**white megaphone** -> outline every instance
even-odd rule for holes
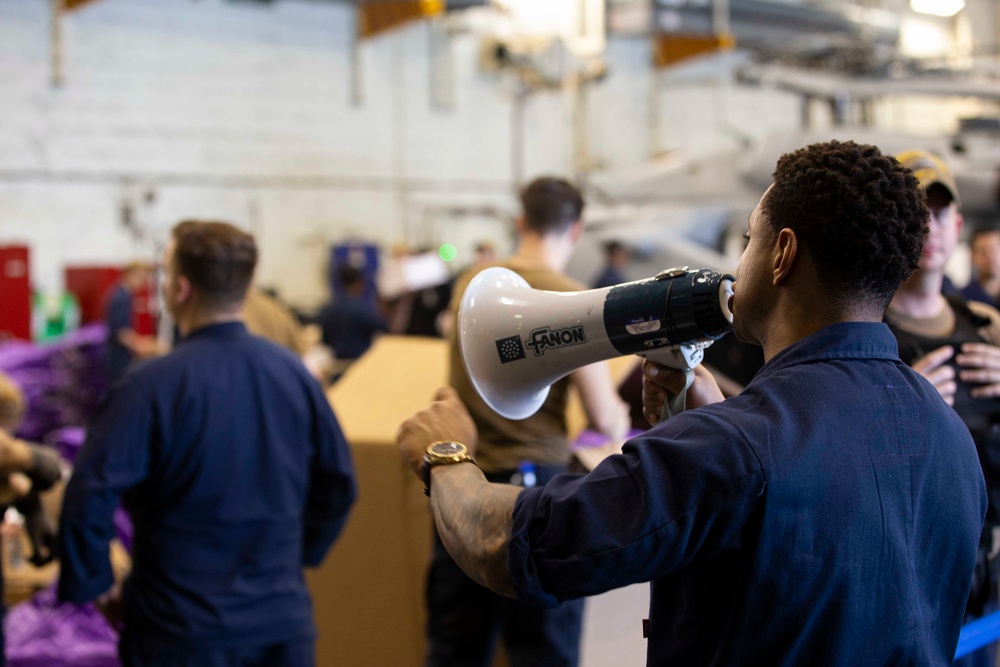
[[[634,353],[675,368],[690,369],[702,361],[704,348],[731,330],[732,316],[729,305],[734,277],[708,269],[671,268],[649,279],[593,290],[561,293],[532,289],[522,277],[510,270],[496,267],[477,273],[464,292],[458,316],[458,335],[463,364],[474,387],[490,408],[508,419],[523,419],[535,413],[542,405],[553,382],[587,364]]]

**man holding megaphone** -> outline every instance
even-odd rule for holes
[[[831,142],[802,148],[779,159],[773,183],[751,215],[731,303],[734,331],[742,340],[763,346],[765,365],[739,396],[724,400],[708,371],[698,369],[687,395],[687,409],[627,442],[621,455],[609,457],[587,475],[561,475],[539,490],[489,484],[474,463],[477,432],[455,391],[443,390],[432,405],[403,424],[397,437],[406,462],[428,484],[431,506],[443,543],[469,576],[494,590],[530,604],[549,605],[638,582],[651,581],[650,617],[645,625],[649,665],[945,665],[953,660],[986,505],[985,487],[969,431],[930,383],[900,361],[894,337],[880,320],[897,287],[918,265],[928,219],[917,181],[908,170],[873,146]],[[643,406],[656,423],[666,394],[685,385],[682,373],[646,362]]]

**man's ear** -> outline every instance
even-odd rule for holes
[[[788,278],[793,268],[797,253],[797,238],[794,231],[788,228],[783,228],[778,234],[776,246],[776,251],[773,268],[773,284],[778,285]]]
[[[191,301],[193,290],[190,280],[186,277],[182,275],[176,278],[177,282],[177,290],[175,294],[175,301],[179,304],[185,304]]]
[[[578,220],[571,225],[570,232],[570,237],[573,242],[576,243],[582,234],[584,226],[582,221]]]

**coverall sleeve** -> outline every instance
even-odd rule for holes
[[[759,503],[765,480],[760,464],[737,430],[717,418],[684,413],[627,442],[621,455],[609,456],[588,475],[559,475],[543,487],[523,491],[516,502],[507,561],[513,587],[522,603],[551,607],[564,600],[586,596],[664,576],[712,554],[739,547],[748,517]]]
[[[388,330],[388,322],[378,313],[373,310],[368,312],[366,326],[371,333],[384,332]]]
[[[153,417],[153,411],[134,377],[127,377],[97,414],[89,429],[87,439],[74,464],[74,470],[65,491],[59,530],[59,551],[61,571],[58,589],[60,601],[80,603],[94,599],[110,588],[114,580],[109,558],[109,542],[115,534],[113,516],[120,495],[144,481],[149,473]]]
[[[108,303],[106,321],[110,337],[116,340],[120,331],[132,328],[132,318],[131,305],[126,295],[115,293]]]
[[[310,469],[310,480],[303,520],[303,565],[311,567],[318,566],[345,525],[351,507],[356,497],[356,486],[349,448],[330,405],[317,384],[312,383],[310,389],[314,417],[313,438],[313,454]]]

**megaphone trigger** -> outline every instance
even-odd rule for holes
[[[680,370],[687,370],[692,369],[701,363],[704,357],[704,351],[713,341],[709,340],[667,346],[647,352],[639,352],[638,356],[644,357],[661,365]]]
[[[665,421],[682,412],[686,409],[686,398],[688,390],[691,386],[695,378],[695,374],[692,368],[684,369],[685,375],[685,386],[678,394],[672,397],[668,393],[667,400],[665,401],[660,414],[660,422]]]
[[[704,358],[704,351],[714,340],[707,340],[662,348],[646,353],[638,354],[664,366],[684,371],[686,380],[684,388],[677,394],[668,393],[660,414],[660,422],[664,421],[686,409],[686,394],[694,380],[694,368],[701,363]]]

